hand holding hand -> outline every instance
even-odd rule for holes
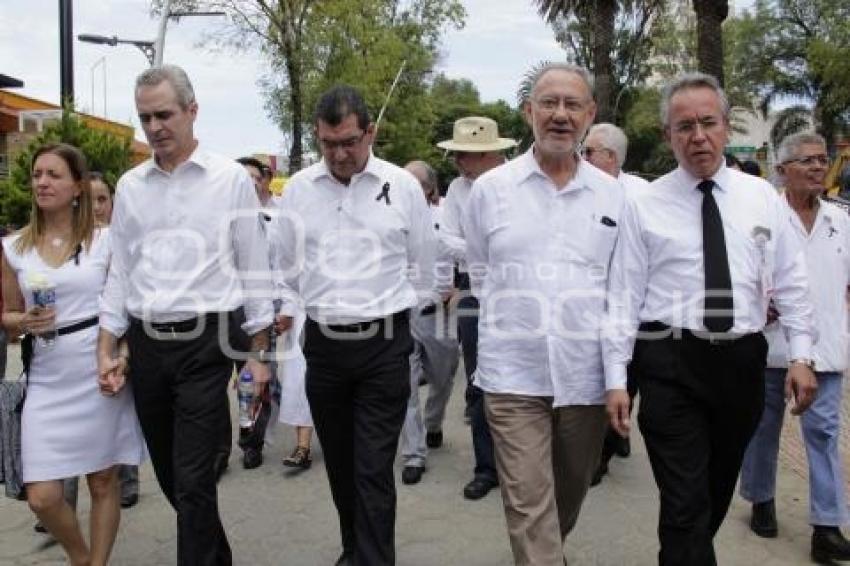
[[[291,328],[293,324],[293,317],[285,315],[280,314],[275,317],[274,322],[274,332],[279,335],[282,334]]]

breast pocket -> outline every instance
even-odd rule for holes
[[[598,222],[592,225],[588,236],[586,258],[591,266],[603,266],[607,268],[618,236],[618,225],[609,225]]]

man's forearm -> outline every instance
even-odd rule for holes
[[[98,357],[113,358],[115,354],[118,338],[110,332],[102,328],[99,331],[97,346]]]

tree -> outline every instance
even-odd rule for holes
[[[847,46],[850,39],[850,5],[841,0],[757,0],[753,8],[729,23],[739,38],[731,47],[730,56],[738,73],[736,84],[757,101],[764,116],[774,109],[777,118],[772,137],[779,139],[811,123],[826,139],[830,147],[834,146],[837,135],[850,127],[850,52]]]
[[[33,155],[38,148],[49,143],[64,142],[79,148],[85,156],[90,170],[101,172],[110,184],[114,186],[117,180],[131,165],[131,140],[88,127],[75,115],[69,109],[64,109],[60,120],[50,124],[28,144],[26,148],[15,156],[8,179],[0,181],[0,224],[11,224],[15,226],[22,226],[28,222],[31,209],[31,173],[30,169]]]
[[[702,72],[715,76],[723,87],[724,83],[724,65],[722,24],[729,14],[729,4],[727,0],[693,0],[693,6],[697,19],[696,25],[697,29],[697,52],[698,68]]]
[[[654,23],[665,4],[665,0],[633,0],[605,2],[587,0],[582,2],[546,2],[546,16],[552,24],[558,41],[567,51],[567,59],[588,69],[594,74],[596,86],[597,120],[615,122],[622,116],[620,103],[625,101],[623,94],[647,77],[649,70],[648,62],[651,48]],[[613,13],[607,12],[613,4]],[[527,89],[528,85],[521,86],[520,90]]]
[[[617,0],[533,0],[541,16],[552,24],[560,18],[574,17],[585,22],[590,32],[591,41],[589,47],[592,54],[592,64],[589,68],[595,77],[595,84],[597,108],[597,120],[602,121],[612,121],[613,87],[613,66],[611,54],[614,42],[616,17],[619,7]]]
[[[406,142],[416,142],[411,133],[428,120],[422,111],[421,98],[427,87],[426,80],[435,63],[442,31],[447,25],[462,26],[465,12],[459,0],[321,0],[184,0],[178,3],[181,9],[212,9],[224,11],[229,17],[229,25],[206,39],[214,44],[239,49],[256,45],[268,59],[272,72],[261,81],[267,112],[278,122],[290,146],[290,173],[301,168],[304,141],[310,139],[310,111],[322,90],[334,83],[345,82],[362,91],[372,111],[379,109],[402,62],[406,61],[405,71],[383,126],[375,150],[402,159],[405,147],[412,151],[415,147],[389,136],[406,135]]]

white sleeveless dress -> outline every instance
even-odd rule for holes
[[[98,325],[57,337],[52,346],[45,346],[35,339],[21,430],[23,480],[27,482],[43,481],[73,477],[105,469],[116,464],[138,465],[144,457],[144,445],[129,384],[116,397],[106,397],[100,393],[97,383],[97,364],[96,349]],[[3,239],[3,253],[15,273],[28,310],[33,305],[32,293],[26,282],[31,272],[41,272],[56,286],[56,327],[61,328],[98,316],[100,294],[105,284],[110,252],[108,229],[97,230],[90,251],[83,250],[78,256],[79,264],[72,258],[56,269],[45,263],[35,249],[20,255],[15,249],[16,234]]]

